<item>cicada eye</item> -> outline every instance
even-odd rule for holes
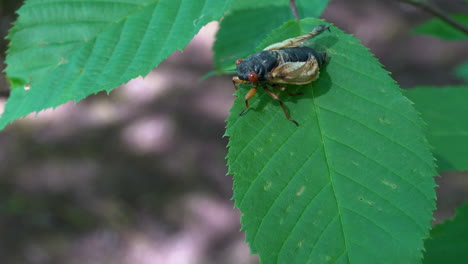
[[[258,81],[258,75],[254,72],[250,72],[248,76],[248,78],[250,82],[255,83]]]
[[[240,59],[237,59],[235,63],[237,65],[238,65],[244,60]]]

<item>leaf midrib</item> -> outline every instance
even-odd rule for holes
[[[313,105],[316,116],[317,124],[317,128],[319,132],[320,137],[320,141],[322,142],[325,161],[327,168],[333,195],[337,208],[338,218],[339,216],[340,229],[343,237],[345,249],[344,250],[346,253],[348,263],[352,263],[350,260],[348,252],[348,244],[344,229],[341,207],[338,201],[335,188],[335,184],[333,180],[331,168],[328,155],[327,154],[327,150],[324,138],[324,131],[323,131],[319,116],[319,108],[316,102],[316,98],[315,94],[314,89],[311,89],[312,97],[311,101]]]

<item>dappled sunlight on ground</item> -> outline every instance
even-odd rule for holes
[[[170,147],[174,145],[173,138],[173,125],[170,119],[162,117],[156,117],[152,118],[145,118],[133,121],[123,132],[122,135],[122,140],[128,149],[136,152],[145,153],[149,153],[153,152],[158,153],[162,153],[169,150]]]
[[[232,207],[232,176],[226,176],[227,171],[225,158],[227,139],[223,138],[225,123],[233,98],[234,88],[229,76],[217,76],[201,81],[201,77],[212,70],[212,54],[211,49],[218,23],[209,23],[182,52],[176,52],[146,76],[136,78],[107,94],[103,92],[77,103],[70,102],[53,110],[46,110],[17,121],[0,134],[0,215],[0,263],[17,264],[101,264],[105,263],[126,264],[251,264],[258,263],[257,256],[251,256],[240,228],[240,213]],[[437,40],[407,36],[408,23],[399,14],[400,10],[373,1],[372,12],[363,11],[361,2],[367,5],[370,1],[332,1],[325,17],[337,25],[357,34],[405,87],[418,83],[422,84],[454,81],[449,74],[438,77],[433,73],[450,67],[459,61],[455,58],[447,58],[442,62],[429,59],[427,55],[416,52],[423,45],[439,53],[445,48],[444,44]],[[456,193],[458,199],[450,195],[450,190],[439,199],[439,217],[450,217],[452,208],[468,197],[465,189]],[[0,98],[0,114],[4,107],[4,100]],[[440,186],[457,187],[443,181]]]

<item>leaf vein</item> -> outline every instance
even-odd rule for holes
[[[310,259],[310,256],[314,253],[317,248],[315,246],[320,240],[331,225],[338,217],[338,214],[336,214],[331,221],[329,221],[327,225],[321,231],[319,235],[313,243],[311,249],[312,247],[312,249],[308,255],[306,259]],[[342,254],[346,251],[344,249]]]
[[[316,99],[314,92],[314,90],[310,90],[312,91],[312,97],[314,100],[312,100],[313,106],[316,114],[317,126],[319,130],[320,137],[320,141],[321,141],[324,148],[324,152],[325,162],[328,170],[328,174],[332,188],[332,191],[337,208],[338,216],[339,214],[341,232],[343,237],[345,250],[348,251],[347,239],[345,234],[342,215],[341,212],[341,206],[339,203],[331,173],[331,167],[328,155],[327,156],[327,151],[325,147],[325,139],[324,141],[325,134],[321,125],[320,119],[319,116],[319,111],[320,107],[317,104],[315,100]],[[349,254],[347,254],[347,257],[348,263],[352,263],[351,262],[349,258]]]
[[[245,193],[244,197],[243,198],[241,202],[240,200],[240,207],[242,207],[242,203],[244,202],[244,199],[252,189],[252,188],[259,179],[262,178],[263,172],[269,165],[275,157],[281,153],[281,151],[280,151],[287,143],[292,137],[300,129],[296,129],[290,136],[286,138],[286,140],[281,143],[278,148],[271,157],[264,165],[260,171],[257,175],[258,175],[254,180],[249,186]],[[254,237],[256,237],[259,229],[257,227],[257,229],[254,234]],[[263,217],[259,225],[260,227],[264,219]]]
[[[412,124],[416,127],[419,127],[419,123],[418,125],[415,121],[404,115],[400,112],[387,107],[382,104],[380,104],[377,102],[371,100],[359,94],[354,92],[351,90],[344,87],[343,85],[339,84],[335,81],[333,83],[340,88],[346,92],[351,94],[366,101],[382,108],[390,112],[402,117],[406,120]]]
[[[317,153],[320,148],[317,148],[315,151],[311,152],[311,154],[305,159],[304,160],[297,170],[294,172],[293,176],[289,179],[287,184],[283,187],[269,207],[263,216],[258,219],[262,219],[257,229],[258,230],[260,230],[264,222],[265,217],[275,205],[283,193],[295,178],[302,169],[307,163],[314,154]],[[258,234],[258,231],[255,236],[252,241],[255,241]],[[325,184],[324,187],[322,187],[320,191],[326,186]],[[280,249],[278,252],[282,251]]]
[[[364,188],[375,195],[389,204],[394,208],[399,211],[404,215],[408,217],[409,220],[414,223],[417,227],[421,229],[422,232],[426,232],[426,228],[422,227],[421,225],[417,223],[417,221],[406,212],[402,209],[397,206],[391,202],[386,198],[380,194],[376,192],[372,189],[367,186],[366,186],[349,176],[334,170],[334,172],[350,180],[356,184]]]
[[[357,73],[360,75],[366,76],[367,77],[372,80],[376,81],[380,83],[387,83],[385,84],[389,83],[382,78],[378,78],[374,76],[368,74],[362,71],[360,71],[355,68],[351,67],[348,65],[339,61],[340,60],[335,60],[335,63],[339,64],[344,68],[346,68],[353,72]],[[390,77],[388,75],[384,75],[388,78]]]
[[[335,114],[343,117],[358,124],[379,135],[383,138],[396,145],[400,147],[404,150],[416,157],[424,164],[428,167],[430,168],[431,166],[428,162],[428,161],[424,159],[413,151],[411,150],[407,147],[396,141],[392,139],[386,135],[378,131],[377,130],[366,125],[360,121],[349,116],[345,114],[339,112],[335,110],[333,110],[319,106],[320,108],[324,110]]]
[[[289,240],[289,239],[294,232],[298,224],[302,219],[304,215],[304,214],[312,203],[321,193],[326,187],[330,185],[329,183],[328,183],[321,187],[321,189],[313,196],[315,197],[311,198],[309,202],[306,206],[302,211],[299,217],[291,229],[287,237],[284,239],[282,244],[278,251],[277,262],[279,261],[279,258],[282,251],[287,240]]]
[[[262,127],[251,140],[249,140],[245,146],[240,150],[237,156],[233,159],[232,159],[230,163],[233,164],[237,161],[237,160],[249,146],[252,142],[260,136],[264,131],[265,130],[270,127],[270,125],[275,119],[275,115],[269,115],[270,119],[266,122],[262,124]],[[253,128],[255,128],[253,122],[247,122],[247,124]],[[236,123],[237,121],[240,117],[236,119]],[[234,122],[233,126],[235,124]]]
[[[370,222],[379,229],[381,230],[394,241],[400,243],[405,244],[405,241],[394,236],[393,235],[391,232],[379,225],[374,220],[359,212],[350,208],[344,207],[342,208],[352,213]]]
[[[420,189],[415,186],[418,186],[410,182],[402,176],[396,173],[381,163],[373,159],[354,148],[340,141],[335,139],[328,136],[326,136],[326,138],[350,149],[359,154],[368,160],[371,161],[385,170],[399,178],[405,182],[416,190],[423,196],[426,198],[424,199],[430,200],[430,198],[425,194]]]

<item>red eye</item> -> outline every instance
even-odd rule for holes
[[[258,75],[254,72],[250,72],[248,76],[249,81],[253,82],[251,83],[256,83],[258,80]]]
[[[237,65],[238,65],[244,60],[240,59],[237,59],[235,63]]]

